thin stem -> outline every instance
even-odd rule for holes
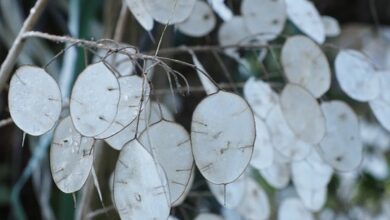
[[[16,62],[17,58],[22,50],[23,49],[24,41],[23,35],[27,32],[32,30],[45,8],[49,0],[37,0],[35,4],[31,10],[29,15],[25,21],[24,21],[23,25],[9,51],[7,56],[2,64],[0,68],[0,91],[2,91],[11,74],[11,72]]]
[[[122,1],[122,5],[120,13],[116,26],[114,36],[114,41],[121,42],[124,34],[124,31],[126,26],[127,20],[129,14],[129,10],[127,7],[126,3]]]
[[[8,125],[12,123],[13,122],[12,118],[8,118],[6,119],[0,120],[0,128]]]

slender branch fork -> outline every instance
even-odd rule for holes
[[[24,39],[23,35],[27,32],[32,30],[46,6],[49,0],[37,0],[34,6],[30,11],[29,15],[24,22],[22,27],[10,49],[7,56],[4,61],[1,65],[0,70],[0,91],[2,91],[11,74],[11,72],[17,60],[17,58],[23,48],[24,43]]]

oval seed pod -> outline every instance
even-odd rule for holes
[[[120,97],[120,90],[118,80],[114,75],[103,63],[99,62],[88,66],[78,77],[72,91],[70,103],[70,114],[74,125],[78,132],[84,136],[93,137],[102,133],[107,129],[108,129],[113,122],[117,114]]]
[[[191,140],[194,157],[197,167],[205,178],[209,181],[216,184],[226,184],[231,182],[238,178],[244,171],[249,163],[252,155],[255,138],[255,125],[253,113],[247,103],[241,97],[228,92],[220,91],[208,96],[198,104],[193,114],[191,126]]]
[[[175,202],[171,204],[171,207],[175,207],[181,205],[185,200],[190,192],[192,188],[193,182],[194,184],[195,174],[195,166],[193,166],[191,173],[191,175],[189,181],[186,186],[184,191],[180,197]]]
[[[258,184],[256,181],[248,177],[246,190],[245,195],[243,200],[237,208],[237,211],[246,219],[251,219],[264,220],[269,218],[271,214],[271,210],[267,194]]]
[[[283,200],[279,208],[278,213],[278,220],[289,220],[293,219],[306,220],[314,220],[314,216],[305,208],[301,201],[297,198],[288,198]]]
[[[122,220],[123,219],[154,219],[158,220],[167,219],[170,211],[169,200],[169,192],[166,192],[167,188],[162,180],[161,174],[157,165],[152,157],[140,143],[135,139],[125,145],[121,151],[115,168],[114,185],[114,195],[115,205]]]
[[[114,120],[110,127],[100,134],[95,137],[97,139],[104,139],[109,137],[119,132],[129,125],[136,118],[140,111],[144,108],[145,104],[149,98],[150,91],[150,87],[147,81],[138,76],[134,75],[130,76],[119,77],[118,80],[120,88],[120,99],[118,105],[118,110]]]
[[[138,124],[138,134],[141,134],[147,127],[146,121],[149,121],[148,126],[153,124],[161,120],[161,119],[165,119],[169,121],[173,121],[174,117],[167,107],[161,103],[154,102],[149,100],[145,105],[145,107],[138,117],[134,120],[126,127],[122,130],[114,135],[110,137],[105,139],[106,143],[116,150],[121,150],[124,145],[128,142],[134,138],[137,131],[137,122]],[[160,110],[161,108],[162,116]]]
[[[229,7],[225,4],[224,0],[208,0],[209,3],[213,9],[219,16],[223,21],[225,21],[229,20],[233,17],[233,13]]]
[[[375,77],[375,73],[374,66],[371,64],[366,56],[359,52],[354,50],[343,50],[338,53],[335,62],[335,71],[338,82],[342,90],[350,97],[358,101],[364,102],[369,101],[375,99],[379,95],[380,91],[380,87],[378,77]]]
[[[280,96],[280,104],[283,115],[287,123],[291,129],[298,139],[302,140],[310,144],[318,144],[324,136],[326,130],[325,123],[325,119],[320,107],[318,103],[312,95],[307,91],[301,87],[297,85],[291,84],[287,84],[284,88]]]
[[[289,161],[298,161],[303,159],[307,157],[312,149],[312,145],[308,144],[305,142],[297,138],[290,128],[285,119],[281,109],[279,105],[275,105],[271,110],[266,120],[266,124],[271,137],[272,143],[275,150],[274,154],[280,154],[285,157]]]
[[[171,203],[175,203],[179,199],[186,189],[186,187],[191,177],[192,172],[192,168],[194,164],[189,134],[182,126],[174,122],[163,120],[152,125],[148,128],[140,135],[139,140],[150,153],[152,150],[156,160],[161,166],[165,172],[167,177],[170,193]]]
[[[182,22],[189,17],[192,11],[195,4],[196,0],[144,0],[144,5],[146,9],[153,18],[157,21],[163,24],[174,24]]]
[[[387,131],[390,131],[390,72],[381,72],[377,74],[380,82],[380,95],[375,99],[369,102],[369,105],[372,111],[379,122]]]
[[[296,189],[297,193],[301,200],[303,204],[307,209],[311,211],[316,212],[322,209],[325,204],[327,197],[327,189],[328,188],[324,187],[320,189],[313,190],[311,189],[307,189],[296,187]]]
[[[319,152],[323,159],[334,168],[341,171],[351,171],[357,168],[361,163],[363,155],[363,145],[360,136],[358,121],[356,114],[353,111],[347,104],[341,101],[333,101],[329,102],[324,102],[320,105],[325,115],[327,131],[325,136],[319,145]]]
[[[231,183],[227,184],[215,184],[208,182],[208,185],[211,192],[220,204],[226,208],[233,209],[231,208],[236,208],[241,202],[244,197],[246,188],[247,187],[245,174],[243,174],[238,179]]]
[[[340,35],[341,34],[341,30],[340,25],[337,19],[334,18],[330,16],[323,16],[321,17],[324,27],[326,36],[329,37],[336,37]]]
[[[259,171],[261,175],[269,185],[276,189],[281,189],[285,188],[288,184],[290,180],[291,173],[289,165],[290,164],[277,162],[275,161],[272,165]]]
[[[325,39],[325,30],[319,13],[313,4],[313,3],[307,0],[286,0],[287,12],[288,17],[300,30],[311,38],[315,41],[320,44],[324,43]]]
[[[253,154],[250,162],[251,166],[259,170],[263,169],[272,165],[274,161],[274,151],[270,135],[268,131],[268,129],[264,121],[256,116],[255,115],[256,131],[256,140],[255,142]]]
[[[208,34],[215,28],[216,24],[216,18],[212,10],[208,4],[202,1],[196,1],[194,8],[190,15],[186,20],[182,22],[177,24],[177,28],[183,33],[189,36],[196,37],[200,37],[204,36]]]
[[[306,159],[292,163],[291,167],[292,173],[292,178],[294,185],[298,188],[317,191],[317,190],[322,189],[326,187],[330,181],[333,173],[332,167],[325,162],[317,152],[316,150],[312,150],[310,155]]]
[[[272,40],[276,38],[282,31],[286,22],[287,18],[286,6],[284,0],[243,0],[241,6],[241,13],[245,21],[245,24],[248,28],[251,33],[254,34],[260,35],[261,38],[265,40]]]
[[[316,98],[320,97],[329,90],[331,82],[331,70],[327,58],[319,46],[310,39],[304,36],[294,36],[287,39],[282,49],[281,60],[285,75],[289,82],[299,85],[306,89]]]
[[[74,127],[70,117],[65,117],[59,124],[55,130],[50,150],[50,167],[54,182],[60,190],[66,193],[72,193],[80,190],[86,181],[90,173],[93,163],[93,149],[94,139],[92,138],[84,137],[78,133]]]
[[[144,2],[146,1],[132,0],[126,0],[125,2],[133,15],[140,24],[146,31],[150,31],[153,29],[154,23],[152,16],[149,14],[144,5]]]
[[[243,91],[245,99],[247,100],[255,114],[257,116],[265,120],[271,108],[279,103],[279,97],[266,82],[260,80],[256,80],[254,77],[250,77],[245,83]]]
[[[8,97],[9,109],[13,122],[22,130],[26,133],[34,136],[38,136],[44,134],[54,127],[60,116],[62,105],[61,93],[57,83],[45,70],[37,67],[29,66],[23,66],[18,68],[12,77],[10,83]]]
[[[195,219],[196,220],[223,220],[223,218],[222,217],[215,214],[209,213],[202,213],[198,215]]]

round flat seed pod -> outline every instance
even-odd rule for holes
[[[379,81],[375,74],[374,66],[371,64],[366,56],[359,52],[354,50],[343,50],[338,53],[335,62],[335,71],[338,82],[342,90],[350,97],[358,101],[364,102],[369,101],[375,99],[379,95],[380,91]]]
[[[171,203],[177,201],[184,192],[191,177],[193,164],[194,164],[189,134],[182,126],[174,122],[163,120],[152,125],[142,133],[139,139],[142,144],[149,152],[153,151],[155,158],[165,172],[167,177],[170,193]],[[179,158],[177,159],[172,159],[172,156]]]
[[[329,90],[331,82],[331,70],[327,58],[319,46],[310,39],[304,36],[294,36],[289,38],[288,39],[282,49],[281,60],[285,75],[290,82],[301,86],[307,90],[316,98],[320,97]]]
[[[198,215],[195,219],[196,220],[223,220],[223,218],[222,217],[215,214],[209,213],[202,213]]]
[[[183,33],[190,36],[195,37],[200,37],[204,36],[208,34],[215,28],[216,24],[216,18],[212,10],[208,4],[202,1],[196,1],[196,2],[190,16],[184,21],[181,23],[177,24],[177,28]]]
[[[131,76],[127,76],[118,78],[120,89],[120,100],[119,100],[117,113],[113,122],[108,129],[107,129],[102,133],[94,137],[100,139],[104,139],[109,137],[119,132],[129,125],[137,116],[139,113],[141,107],[142,110],[149,97],[150,92],[150,88],[147,81],[138,76],[135,75]],[[141,99],[144,101],[141,104]]]
[[[341,34],[341,30],[339,22],[334,18],[329,16],[323,16],[321,17],[324,27],[326,36],[329,37],[336,37],[340,35]]]
[[[133,15],[139,23],[145,30],[150,31],[153,29],[154,24],[153,17],[149,14],[144,5],[144,1],[145,2],[147,1],[131,0],[126,0],[125,2]]]
[[[271,110],[266,120],[266,124],[271,137],[272,142],[273,146],[276,151],[290,161],[298,161],[303,159],[307,157],[312,149],[312,145],[309,144],[297,138],[288,125],[285,119],[281,109],[279,105],[275,105]]]
[[[380,82],[380,92],[379,96],[375,99],[369,102],[369,105],[375,116],[382,126],[388,131],[390,131],[390,72],[381,72],[377,74]]]
[[[22,130],[29,135],[38,136],[44,134],[54,127],[60,116],[62,106],[61,93],[57,83],[52,77],[41,68],[30,66],[23,66],[18,68],[11,79],[9,89],[8,97],[9,109],[13,122]]]
[[[256,116],[255,115],[256,131],[256,137],[253,154],[250,163],[251,166],[259,170],[268,167],[272,165],[274,161],[274,151],[270,135],[267,127],[263,120]]]
[[[132,60],[130,60],[128,56],[124,54],[118,53],[114,54],[110,55],[112,56],[107,57],[106,61],[110,63],[110,65],[112,65],[119,74],[121,76],[128,76],[133,75],[134,69],[134,64]],[[130,51],[130,53],[135,53],[135,51]]]
[[[284,27],[287,17],[286,6],[284,0],[243,0],[241,6],[241,13],[245,21],[245,25],[247,26],[249,31],[253,34],[257,34],[261,35],[261,38],[265,40],[272,40],[276,38],[282,31]]]
[[[267,194],[266,193],[257,183],[257,182],[250,178],[248,178],[245,196],[243,200],[238,207],[237,210],[245,219],[253,219],[262,220],[269,219],[271,212],[271,210]]]
[[[55,131],[50,150],[50,167],[54,182],[60,190],[66,193],[72,193],[81,189],[90,173],[93,162],[93,148],[94,140],[95,139],[81,136],[74,127],[70,117],[66,117],[60,122]]]
[[[319,145],[319,152],[323,159],[334,168],[341,171],[351,171],[357,168],[360,164],[362,160],[363,146],[360,136],[358,121],[356,114],[353,111],[348,105],[341,101],[333,101],[329,102],[324,102],[320,105],[325,115],[327,131],[325,136]]]
[[[152,101],[148,101],[145,105],[145,107],[137,118],[130,123],[129,125],[119,132],[114,135],[110,137],[105,139],[106,143],[116,150],[121,150],[124,145],[128,142],[134,138],[137,131],[137,122],[138,124],[138,134],[141,134],[147,127],[146,121],[149,121],[148,125],[151,125],[159,121],[163,118],[169,121],[174,121],[174,116],[168,109],[165,105]],[[161,108],[162,115],[161,116],[160,109]]]
[[[276,162],[270,166],[259,171],[261,175],[269,185],[276,189],[281,189],[285,188],[288,184],[290,180],[291,173],[290,169],[289,164],[285,163],[278,163]]]
[[[233,209],[231,208],[236,208],[241,202],[244,197],[246,188],[246,180],[245,175],[242,175],[242,176],[233,182],[228,184],[215,184],[208,182],[208,185],[211,192],[220,204],[226,208]]]
[[[305,207],[309,210],[313,212],[316,212],[321,210],[325,204],[327,197],[327,188],[325,187],[321,189],[313,190],[301,188],[297,187],[299,188],[296,188],[297,193],[301,200],[304,206]]]
[[[306,209],[301,201],[297,198],[288,198],[283,200],[279,208],[278,213],[278,220],[290,220],[294,219],[305,220],[313,220],[315,219],[312,213],[311,213]]]
[[[288,18],[304,33],[315,41],[320,44],[324,43],[325,39],[325,31],[323,23],[319,13],[311,1],[305,0],[286,0],[287,12]]]
[[[115,119],[117,114],[119,99],[120,101],[120,90],[118,80],[114,75],[103,63],[99,62],[88,66],[78,77],[72,91],[70,103],[70,114],[74,125],[78,132],[84,136],[93,137],[102,133],[107,129],[108,129]]]
[[[157,166],[153,158],[139,142],[135,139],[124,146],[120,154],[115,168],[114,185],[114,195],[115,205],[122,220],[123,219],[168,219],[170,208],[167,198],[169,193],[165,191],[167,189],[162,180]]]
[[[173,24],[182,22],[189,17],[192,11],[195,4],[196,0],[145,0],[144,3],[146,9],[153,18],[157,21],[163,24]]]
[[[243,90],[244,96],[250,105],[254,113],[260,118],[265,119],[272,107],[279,103],[279,97],[266,82],[259,80],[255,80],[255,78],[251,76],[246,82]]]
[[[193,166],[191,173],[190,179],[186,186],[184,191],[182,195],[180,196],[178,200],[171,204],[171,207],[175,207],[180,205],[184,202],[191,190],[194,182],[195,174],[195,166]]]
[[[224,0],[208,0],[209,3],[213,9],[219,16],[224,21],[230,20],[233,16],[233,13],[231,9],[226,5]]]
[[[331,179],[333,172],[332,167],[325,162],[317,152],[316,150],[312,150],[310,155],[304,160],[292,163],[291,165],[292,175],[292,179],[295,186],[299,188],[310,190],[314,190],[316,191],[323,188],[327,186]]]
[[[218,39],[220,46],[238,45],[243,44],[248,38],[251,35],[249,31],[245,25],[244,19],[240,16],[235,16],[230,19],[224,22],[220,27],[218,31]],[[234,48],[228,48],[223,51],[227,54],[227,55],[239,60],[240,58],[238,51]]]
[[[196,164],[202,175],[210,182],[217,184],[226,184],[234,181],[243,173],[250,161],[252,155],[255,138],[255,125],[253,113],[247,103],[241,97],[229,92],[220,91],[205,98],[196,108],[193,114],[191,126],[191,140],[193,153]]]
[[[280,104],[283,115],[287,123],[291,129],[298,139],[302,140],[310,144],[318,144],[324,136],[326,128],[325,125],[325,119],[320,107],[318,103],[312,95],[306,90],[299,86],[292,84],[287,84],[284,88],[280,96]]]

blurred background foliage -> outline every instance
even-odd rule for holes
[[[0,219],[55,219],[64,220],[73,219],[77,212],[85,212],[101,208],[101,204],[93,187],[89,187],[89,191],[85,193],[88,198],[78,198],[78,203],[83,201],[82,210],[75,210],[72,196],[59,191],[52,182],[48,160],[48,137],[37,139],[29,138],[22,148],[23,133],[11,124],[0,129]],[[76,38],[89,39],[113,38],[117,21],[120,15],[121,0],[51,0],[34,30],[59,35],[68,35]],[[335,17],[343,25],[343,34],[332,42],[341,47],[362,48],[367,36],[374,39],[378,29],[390,24],[390,0],[313,0],[321,14]],[[35,0],[0,0],[0,63],[4,60],[5,56]],[[249,71],[240,69],[235,62],[226,57],[221,57],[235,82],[242,82],[250,76],[267,77],[276,83],[282,79],[276,59],[281,50],[276,48],[265,59],[264,64],[269,72],[275,72],[275,75],[267,76],[251,52],[243,53],[251,65]],[[157,46],[154,41],[159,39],[164,27],[158,24],[150,34],[143,30],[130,14],[126,14],[126,28],[122,37],[122,41],[136,46],[143,52],[154,50]],[[64,44],[36,40],[29,40],[18,60],[18,64],[32,63],[41,66],[46,65],[51,58],[63,49]],[[380,181],[365,172],[359,175],[357,194],[353,202],[374,204],[379,198],[390,194],[390,178]],[[87,58],[82,48],[67,51],[49,66],[50,73],[56,78],[61,74],[68,74],[74,80],[77,75],[85,66],[85,60],[91,60],[91,53]],[[217,45],[216,30],[206,37],[196,39],[184,36],[169,26],[163,40],[162,48],[183,45]],[[106,147],[103,153],[108,160],[101,160],[97,165],[106,207],[110,206],[110,196],[108,192],[108,180],[118,153]],[[193,109],[205,94],[196,92],[186,97],[176,97],[179,102],[175,119],[189,129]],[[198,56],[217,82],[229,82],[211,52],[204,52]],[[216,212],[219,208],[215,201],[206,196],[206,198],[189,198],[185,212],[180,208],[172,210],[180,215],[195,215],[191,207],[208,205]],[[343,209],[336,197],[331,195],[337,191],[339,180],[335,178],[331,183],[328,206],[337,209]],[[184,73],[191,86],[201,86],[192,69],[177,65],[176,69]],[[0,102],[0,119],[9,118],[7,106],[7,92],[2,92]],[[154,88],[169,88],[163,74],[156,74]],[[229,6],[239,13],[240,0],[227,0]],[[353,102],[356,111],[363,115],[368,111],[367,107]],[[157,98],[166,103],[172,103],[172,96],[161,95]],[[297,33],[296,29],[290,23],[284,32],[288,34]],[[183,60],[190,61],[189,55],[181,54],[173,57]],[[269,193],[274,193],[259,176],[258,179]],[[115,219],[114,212],[109,212],[109,216],[101,215],[102,219]],[[344,99],[346,98],[335,92],[326,95]],[[195,182],[199,191],[207,187],[201,183]],[[330,49],[327,54],[332,60],[336,52]],[[281,39],[275,39],[274,44],[282,44]],[[86,185],[94,185],[89,180]],[[70,90],[72,82],[68,86]]]

